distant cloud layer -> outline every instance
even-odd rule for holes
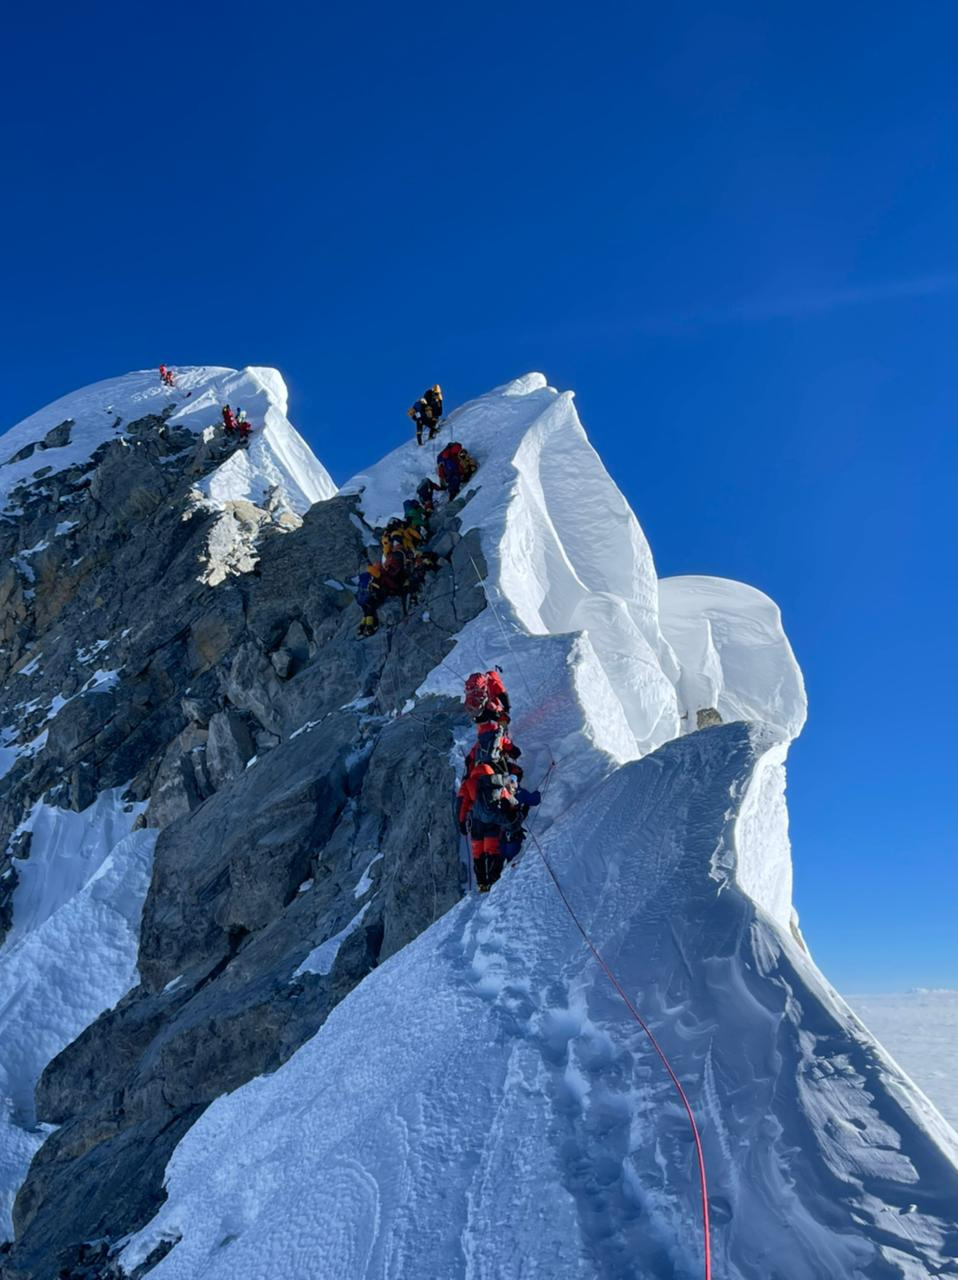
[[[958,274],[942,274],[889,281],[828,291],[738,301],[728,305],[670,313],[638,315],[634,323],[637,330],[663,335],[678,335],[703,327],[784,319],[796,319],[845,308],[905,299],[917,299],[954,293],[958,292]]]

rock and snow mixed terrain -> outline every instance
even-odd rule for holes
[[[582,944],[533,844],[487,898],[461,897],[461,860],[450,800],[470,726],[458,705],[464,674],[497,661],[506,671],[527,778],[549,782],[533,827],[581,918],[670,1056],[699,1120],[708,1164],[716,1275],[787,1280],[958,1274],[958,1139],[819,975],[792,919],[784,759],[806,716],[803,683],[774,603],[753,588],[714,577],[658,580],[644,533],[583,433],[571,399],[530,374],[454,411],[430,447],[405,444],[338,492],[285,418],[285,388],[272,370],[181,370],[175,392],[138,373],[68,396],[0,438],[0,549],[10,565],[0,583],[8,655],[0,708],[0,922],[9,928],[0,959],[3,1023],[0,1183],[17,1235],[0,1269],[11,1280],[59,1276],[258,1277],[688,1277],[702,1274],[702,1233],[689,1128],[663,1068]],[[441,511],[436,545],[447,558],[407,621],[390,604],[376,637],[357,644],[349,585],[368,546],[453,436],[481,463],[467,495]],[[227,401],[262,426],[247,454],[208,431]]]

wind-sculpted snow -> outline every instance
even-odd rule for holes
[[[320,1032],[278,1071],[213,1104],[178,1148],[168,1170],[168,1201],[122,1255],[130,1270],[162,1241],[177,1243],[151,1274],[158,1280],[269,1280],[278,1275],[348,1276],[352,1280],[549,1277],[553,1280],[690,1280],[701,1275],[702,1242],[694,1156],[685,1118],[659,1061],[584,947],[533,848],[486,899],[469,899],[370,976],[335,1009]],[[726,1280],[872,1280],[940,1274],[955,1244],[958,1177],[948,1130],[821,979],[802,950],[754,906],[736,885],[736,796],[747,794],[752,770],[771,744],[766,732],[735,725],[689,735],[618,771],[554,824],[542,842],[582,921],[665,1047],[699,1117],[709,1170],[715,1274]]]
[[[697,709],[715,708],[724,720],[762,721],[779,727],[792,739],[798,736],[805,722],[807,705],[802,675],[784,631],[779,610],[775,603],[755,588],[727,579],[699,576],[664,578],[659,583],[659,623],[679,662],[678,692],[683,711],[694,729]]]
[[[119,789],[103,792],[82,814],[38,803],[22,828],[31,833],[31,857],[22,863],[14,899],[13,925],[0,952],[0,1233],[10,1236],[13,1200],[32,1159],[50,1129],[36,1122],[33,1093],[45,1065],[104,1010],[110,1008],[135,984],[140,915],[149,882],[155,831],[130,831],[142,807],[122,802]]]
[[[56,400],[0,436],[0,511],[17,512],[10,499],[17,484],[31,481],[37,471],[49,468],[56,473],[87,461],[99,446],[123,435],[124,427],[151,415],[160,416],[166,411],[168,422],[198,432],[221,424],[221,409],[224,404],[245,408],[254,429],[249,449],[235,453],[198,486],[218,505],[237,498],[261,503],[271,488],[278,486],[287,506],[298,514],[336,491],[331,478],[286,418],[287,394],[284,382],[275,370],[264,368],[231,369],[201,366],[177,369],[175,388],[164,387],[155,370],[140,371],[101,381]],[[44,444],[46,435],[69,422],[68,442]]]
[[[436,454],[447,441],[458,438],[478,460],[480,469],[470,486],[475,492],[462,511],[463,530],[479,529],[489,572],[485,587],[492,609],[464,630],[447,666],[436,669],[424,688],[434,692],[460,693],[457,673],[479,654],[477,666],[498,660],[514,681],[522,677],[538,688],[539,700],[572,699],[580,730],[606,758],[618,763],[633,758],[678,735],[681,729],[673,679],[678,670],[657,624],[657,584],[650,550],[638,522],[588,441],[575,412],[571,393],[557,393],[540,374],[530,374],[451,412],[438,439],[421,448],[411,441],[344,486],[344,492],[360,491],[366,520],[380,524],[402,509],[402,499],[413,495],[421,476],[434,472]],[[547,670],[540,670],[531,652],[515,658],[514,642],[527,636],[564,636],[561,645],[548,647]]]

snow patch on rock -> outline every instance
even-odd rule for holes
[[[155,370],[143,370],[97,382],[54,401],[0,436],[0,511],[11,509],[10,495],[19,483],[31,481],[37,471],[49,467],[56,473],[86,462],[97,448],[109,440],[123,437],[125,426],[146,416],[168,414],[168,421],[200,435],[206,428],[220,425],[222,405],[245,408],[254,428],[249,448],[237,451],[200,483],[203,491],[217,506],[237,498],[263,505],[271,490],[279,490],[288,509],[301,516],[312,503],[332,496],[337,487],[286,416],[288,396],[283,377],[274,369],[251,367],[238,371],[219,366],[177,368],[175,388],[164,387]],[[70,422],[67,443],[48,445],[42,443],[57,426]]]
[[[156,830],[130,830],[144,806],[123,804],[119,788],[101,793],[90,807],[80,813],[37,803],[19,830],[31,833],[30,858],[18,863],[12,927],[0,952],[0,1008],[3,1014],[3,1034],[0,1038],[0,1232],[8,1238],[12,1233],[11,1213],[15,1194],[48,1130],[36,1123],[33,1098],[36,1085],[46,1064],[103,1011],[113,1006],[136,982],[140,914],[149,884]]]

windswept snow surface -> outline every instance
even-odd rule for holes
[[[30,857],[18,865],[19,881],[14,895],[12,927],[0,952],[0,1237],[12,1235],[11,1211],[16,1193],[48,1130],[36,1123],[33,1093],[44,1067],[98,1015],[115,1004],[137,981],[137,956],[141,910],[149,884],[156,830],[130,830],[143,806],[123,805],[120,788],[102,792],[91,806],[79,813],[38,803],[20,829],[32,832]]]
[[[315,502],[332,496],[336,485],[286,418],[287,391],[281,375],[273,369],[252,367],[239,371],[218,367],[199,366],[177,369],[174,389],[165,388],[155,370],[143,370],[98,382],[54,401],[0,436],[0,512],[11,509],[11,490],[47,466],[58,472],[86,461],[102,443],[122,436],[127,425],[150,414],[160,415],[171,403],[177,406],[169,421],[199,433],[206,427],[221,424],[222,405],[245,408],[255,429],[248,450],[238,450],[198,486],[217,505],[232,499],[248,499],[260,505],[271,488],[277,485],[288,508],[300,514]],[[68,445],[35,450],[30,457],[14,462],[9,459],[68,419],[73,421]]]
[[[214,1103],[180,1144],[168,1168],[168,1200],[122,1255],[131,1270],[162,1240],[178,1242],[151,1274],[158,1280],[270,1280],[279,1275],[357,1280],[507,1280],[546,1275],[552,1280],[689,1280],[702,1275],[702,1241],[695,1161],[686,1118],[658,1059],[583,945],[533,848],[485,899],[469,898],[370,976],[335,1008],[322,1029],[281,1068]],[[928,1280],[954,1250],[958,1196],[955,1136],[822,980],[802,950],[743,894],[736,881],[736,796],[742,796],[775,731],[737,724],[690,734],[617,771],[550,828],[542,844],[586,928],[650,1023],[686,1087],[700,1123],[709,1170],[715,1275],[727,1280]]]

